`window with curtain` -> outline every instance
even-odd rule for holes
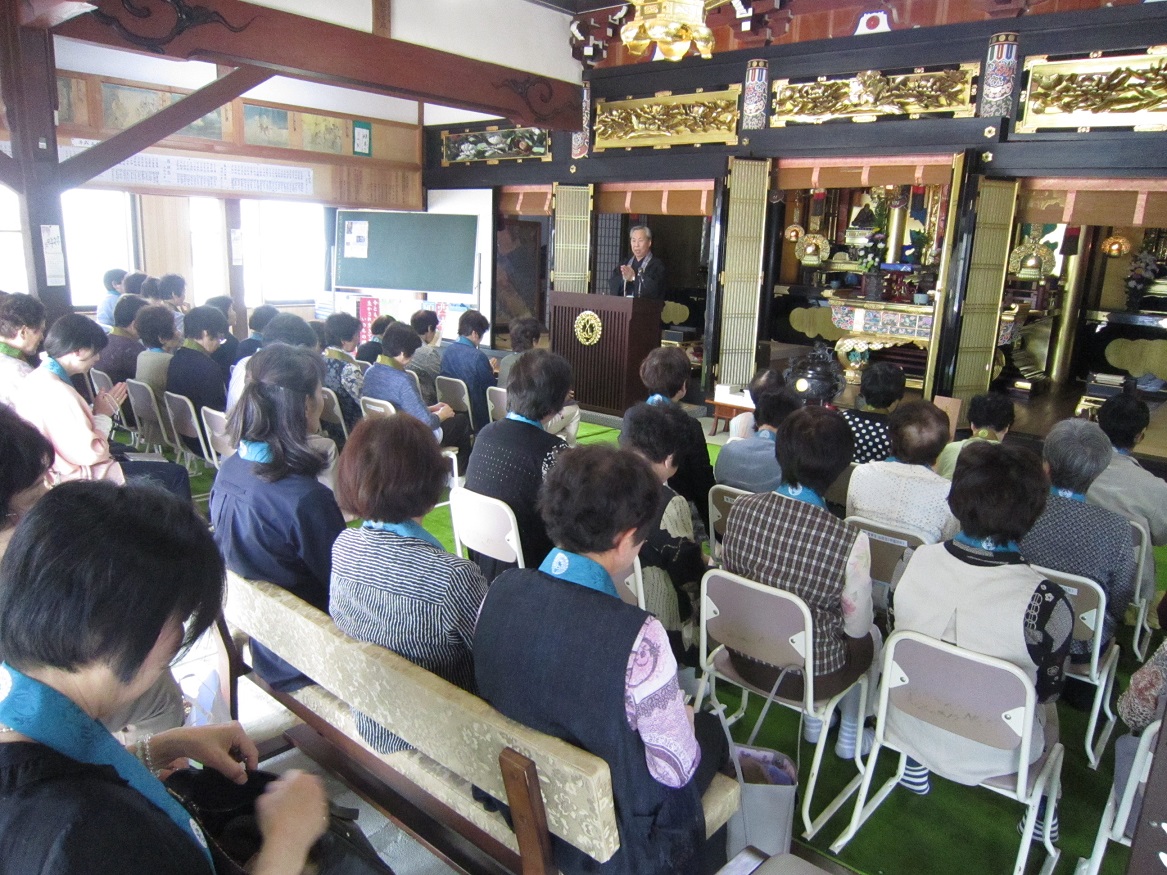
[[[79,308],[95,307],[106,293],[101,279],[106,271],[113,268],[133,270],[133,229],[131,217],[131,195],[125,192],[90,189],[73,189],[63,193],[61,197],[67,267],[73,304]]]
[[[325,289],[324,272],[326,245],[323,204],[246,199],[241,201],[241,216],[245,297],[247,307],[251,308],[267,303],[315,301]]]
[[[28,293],[28,287],[25,263],[18,196],[16,192],[5,186],[0,186],[0,290],[12,293]]]

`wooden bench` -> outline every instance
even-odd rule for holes
[[[620,847],[608,766],[603,760],[566,742],[527,728],[509,719],[482,700],[382,647],[348,638],[327,615],[274,585],[229,575],[225,617],[231,628],[263,642],[268,648],[317,682],[293,693],[276,692],[256,677],[252,679],[305,723],[286,733],[290,741],[454,866],[470,872],[520,872],[531,875],[554,872],[550,837],[553,833],[603,863]],[[716,832],[738,808],[740,793],[736,781],[718,774],[703,798],[707,835]],[[415,749],[384,755],[374,752],[360,737],[350,710],[355,707],[408,742]],[[225,635],[223,676],[233,700],[233,682],[245,669],[229,635]],[[515,828],[511,830],[500,813],[488,811],[472,797],[472,785],[509,804]]]

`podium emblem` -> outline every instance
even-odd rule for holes
[[[589,346],[597,344],[602,334],[602,323],[597,313],[591,310],[585,310],[578,315],[574,322],[574,332],[577,339],[582,345]]]

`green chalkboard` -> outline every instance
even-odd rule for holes
[[[418,212],[394,212],[339,210],[337,214],[335,286],[344,287],[450,293],[472,295],[474,291],[475,250],[478,216]],[[360,233],[364,226],[350,223],[367,223],[367,236]]]

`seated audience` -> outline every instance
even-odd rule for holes
[[[305,348],[318,353],[318,341],[315,333],[305,320],[291,313],[279,313],[265,324],[262,346],[265,348],[272,344],[278,343]],[[227,391],[227,413],[231,412],[241,396],[245,385],[250,380],[247,368],[251,355],[239,360],[232,372]]]
[[[203,521],[190,505],[143,486],[120,488],[108,483],[70,483],[54,489],[35,506],[21,524],[0,567],[0,650],[5,656],[0,721],[0,869],[7,873],[72,873],[132,875],[206,875],[214,870],[207,844],[189,812],[167,791],[154,772],[184,765],[188,757],[240,784],[258,764],[258,752],[238,723],[170,729],[146,736],[126,747],[102,727],[164,677],[175,654],[209,629],[221,611],[224,567]],[[258,825],[265,842],[255,861],[255,872],[299,872],[311,846],[326,828],[327,800],[319,780],[293,771],[275,783],[258,802]]]
[[[538,344],[543,332],[542,324],[530,317],[524,317],[514,321],[510,327],[510,338],[512,353],[503,358],[499,366],[498,386],[505,389],[509,384],[511,370],[521,355],[533,348]],[[570,393],[562,411],[546,424],[546,430],[552,434],[562,435],[570,446],[575,446],[580,422],[581,411],[574,399],[574,393]]]
[[[859,464],[886,459],[891,454],[888,419],[889,413],[903,397],[905,389],[905,374],[899,366],[885,362],[874,362],[864,369],[861,377],[859,402],[857,409],[844,409],[840,411],[850,426],[855,440],[854,462]]]
[[[332,547],[330,612],[338,627],[350,636],[385,647],[470,692],[475,692],[472,646],[476,619],[488,586],[475,564],[446,552],[438,540],[423,527],[422,518],[434,508],[446,486],[449,467],[426,427],[410,416],[365,419],[356,426],[341,456],[338,474],[338,495],[341,509],[364,520],[362,527],[343,530]],[[354,716],[361,735],[382,754],[408,748],[405,742],[357,711]]]
[[[1118,714],[1131,732],[1116,739],[1113,790],[1118,799],[1124,793],[1130,779],[1143,780],[1143,775],[1132,775],[1133,760],[1139,743],[1139,738],[1153,722],[1162,718],[1167,697],[1167,641],[1165,641],[1144,664],[1131,675],[1129,686],[1120,696],[1117,703]],[[1129,839],[1133,837],[1143,804],[1143,791],[1138,789],[1134,798],[1124,833]],[[1164,602],[1160,602],[1159,615],[1160,628],[1167,626]]]
[[[976,442],[986,441],[995,443],[1003,440],[1014,422],[1014,409],[1012,400],[1004,393],[990,392],[985,394],[974,396],[969,405],[969,421],[972,432],[970,438],[949,443],[939,455],[936,465],[936,472],[951,481],[957,460],[964,447]]]
[[[880,636],[874,625],[868,536],[849,527],[828,511],[822,495],[851,461],[854,437],[840,413],[820,407],[805,407],[785,418],[777,433],[777,453],[784,480],[776,491],[741,498],[733,504],[727,519],[722,552],[724,569],[756,582],[789,591],[807,603],[813,619],[815,668],[814,691],[817,698],[831,697],[848,687],[867,671],[877,675]],[[840,731],[835,750],[841,758],[853,758],[861,724],[859,688],[855,688],[843,699]],[[780,670],[731,651],[733,665],[746,680],[765,691],[774,688]],[[777,688],[783,696],[802,697],[802,676],[790,673]],[[805,739],[816,743],[823,728],[820,721],[806,720]],[[870,734],[865,731],[861,750],[870,748]]]
[[[171,311],[159,305],[151,305],[141,309],[136,316],[134,325],[144,349],[137,358],[134,378],[149,385],[154,393],[160,415],[168,422],[164,401],[169,365],[174,353],[183,341],[175,329]]]
[[[267,325],[280,313],[276,307],[269,305],[261,305],[253,310],[248,322],[249,337],[240,342],[237,352],[239,361],[252,355],[259,350],[263,343],[264,337],[263,333]]]
[[[1098,410],[1098,424],[1109,439],[1113,448],[1108,465],[1098,476],[1087,491],[1087,502],[1114,511],[1143,525],[1151,537],[1144,555],[1144,577],[1138,584],[1145,598],[1154,593],[1156,585],[1155,559],[1152,547],[1167,544],[1167,482],[1144,469],[1131,453],[1144,436],[1150,420],[1147,404],[1136,397],[1124,394],[1107,399]]]
[[[336,393],[345,427],[350,431],[354,429],[362,414],[360,403],[364,375],[352,354],[358,344],[361,328],[361,322],[351,314],[343,312],[330,314],[325,322],[326,346],[324,353],[326,367],[325,386]],[[337,440],[338,435],[329,429],[330,436]],[[343,433],[338,442],[338,446],[343,444]]]
[[[436,311],[423,309],[416,312],[411,316],[410,326],[422,341],[407,369],[417,375],[422,396],[428,406],[437,402],[435,378],[442,373],[442,350],[439,331],[441,323]]]
[[[775,441],[777,430],[786,417],[802,406],[802,401],[796,393],[782,389],[766,389],[757,396],[753,415],[756,425],[753,435],[744,439],[729,442],[721,448],[714,470],[717,483],[752,492],[768,492],[777,489],[781,482],[782,472],[777,460]]]
[[[442,446],[454,447],[458,452],[458,471],[464,472],[468,464],[471,447],[469,418],[463,413],[456,413],[445,403],[426,406],[413,379],[405,371],[421,341],[409,326],[402,323],[394,323],[387,329],[382,338],[384,352],[365,376],[361,394],[392,403],[399,413],[405,413],[419,420],[431,430]]]
[[[14,393],[25,377],[33,371],[36,363],[36,355],[45,332],[45,307],[35,296],[22,294],[11,294],[0,303],[0,404],[11,405]]]
[[[571,365],[562,357],[544,350],[531,350],[521,358],[513,369],[507,398],[508,412],[506,419],[489,424],[477,435],[467,468],[465,486],[475,492],[502,500],[509,505],[516,516],[525,563],[530,567],[551,549],[551,542],[536,506],[536,499],[540,488],[559,455],[568,446],[561,438],[546,432],[544,425],[561,410],[571,385]],[[477,559],[488,581],[510,566],[482,555]]]
[[[123,294],[130,294],[146,298],[149,297],[143,293],[143,287],[146,281],[149,277],[146,273],[138,271],[132,271],[125,276],[122,283]]]
[[[777,390],[784,387],[785,381],[781,372],[771,368],[767,368],[758,372],[747,388],[747,392],[752,402],[756,407],[763,392],[770,390]],[[746,411],[733,417],[728,424],[728,433],[730,438],[738,438],[745,439],[753,436],[757,429],[754,411]]]
[[[318,351],[322,351],[328,347],[327,338],[324,321],[318,320],[309,320],[308,324],[316,336],[316,347]]]
[[[345,523],[331,491],[316,479],[329,462],[309,443],[308,436],[319,430],[324,366],[319,356],[309,350],[274,342],[251,358],[250,376],[238,405],[229,416],[229,430],[240,449],[222,462],[212,489],[209,511],[215,538],[230,570],[248,578],[268,581],[327,612],[332,545]],[[311,681],[258,642],[253,642],[254,666],[262,678],[286,691],[300,688]]]
[[[1043,567],[1088,577],[1100,585],[1107,597],[1107,612],[1103,621],[1104,649],[1115,633],[1135,592],[1135,565],[1131,529],[1126,518],[1117,513],[1086,503],[1086,491],[1109,462],[1112,452],[1108,439],[1097,425],[1081,419],[1068,419],[1057,423],[1045,438],[1043,455],[1051,486],[1043,512],[1021,541],[1021,550],[1026,561]],[[1078,663],[1090,662],[1089,642],[1074,641],[1071,648],[1071,660]]]
[[[185,334],[185,314],[190,309],[185,300],[186,286],[186,280],[178,274],[171,273],[164,275],[158,279],[158,299],[172,311],[176,329],[181,334]]]
[[[98,361],[107,341],[107,335],[95,322],[78,314],[69,314],[57,320],[45,336],[46,357],[42,364],[23,380],[13,399],[13,409],[42,432],[54,446],[55,458],[50,475],[53,481],[109,479],[119,484],[132,477],[146,477],[156,481],[175,494],[190,501],[189,473],[183,468],[170,462],[119,460],[112,455],[109,439],[113,416],[128,395],[124,383],[116,384],[111,391],[98,394],[91,409],[73,386],[71,377],[86,374]]]
[[[98,304],[96,310],[95,319],[108,333],[114,326],[114,310],[123,291],[123,282],[128,273],[124,269],[116,268],[105,272],[103,279],[106,294]]]
[[[678,471],[669,481],[669,485],[693,505],[706,530],[708,529],[708,492],[715,482],[703,428],[695,417],[691,417],[676,458]],[[648,404],[676,404],[685,396],[690,370],[688,355],[678,347],[662,347],[652,350],[641,364],[639,374],[649,393]]]
[[[931,402],[915,400],[897,405],[888,418],[892,455],[886,461],[873,461],[857,466],[851,475],[847,497],[847,516],[860,516],[870,520],[913,529],[925,536],[928,543],[935,543],[955,535],[959,527],[949,508],[948,499],[951,483],[934,471],[937,458],[948,442],[949,422],[946,414]]]
[[[167,391],[190,398],[194,407],[196,422],[201,431],[201,408],[206,407],[220,411],[226,410],[226,392],[221,369],[212,357],[228,329],[227,317],[216,307],[202,306],[190,310],[185,316],[186,337],[181,347],[176,350],[169,364],[167,374]],[[201,453],[198,438],[182,436],[183,443],[194,453]]]
[[[138,335],[134,324],[139,311],[148,305],[145,299],[135,295],[120,295],[113,312],[113,323],[109,331],[109,341],[101,356],[100,369],[106,373],[115,384],[135,377],[138,357],[145,348]]]
[[[537,569],[509,570],[491,584],[478,619],[474,643],[475,673],[480,694],[505,715],[534,729],[562,738],[608,761],[621,847],[604,868],[643,875],[698,871],[706,848],[701,796],[725,758],[725,736],[713,715],[686,710],[664,628],[654,616],[619,599],[613,579],[627,572],[658,512],[659,482],[641,457],[606,446],[588,446],[568,451],[550,473],[539,497],[539,510],[555,545]],[[575,848],[555,839],[555,866],[568,874],[597,871],[595,862]],[[527,363],[526,355],[511,381]]]
[[[15,527],[48,488],[46,477],[54,459],[52,444],[35,428],[24,420],[6,405],[0,405],[0,444],[5,450],[0,456],[0,558],[4,554]]]
[[[230,296],[216,296],[206,300],[206,306],[214,307],[222,312],[227,319],[228,329],[218,349],[212,354],[212,358],[221,369],[224,386],[229,382],[231,369],[239,357],[238,351],[240,342],[234,335],[234,328],[236,323],[234,303]]]
[[[1061,587],[1046,580],[1023,560],[1019,545],[1046,505],[1048,486],[1038,458],[1030,450],[987,440],[974,440],[961,451],[953,477],[949,504],[962,529],[953,540],[916,549],[893,593],[894,629],[919,632],[964,648],[1012,662],[1032,678],[1040,703],[1031,761],[1041,757],[1045,724],[1056,734],[1056,699],[1061,690],[1074,619],[1072,609]],[[911,758],[902,783],[916,793],[928,793],[930,786],[926,762],[949,780],[970,786],[993,776],[1013,774],[1019,766],[1016,750],[1004,750],[960,738],[897,710],[890,715],[897,738]]]
[[[688,416],[677,407],[639,403],[626,412],[620,438],[620,446],[637,454],[647,461],[660,483],[657,514],[639,554],[647,609],[657,617],[668,632],[676,653],[685,650],[679,635],[682,624],[693,616],[692,603],[699,598],[700,581],[707,568],[701,546],[696,539],[688,502],[667,485],[668,479],[677,472],[676,454],[686,429]]]
[[[496,385],[496,361],[488,358],[478,348],[483,338],[490,328],[490,323],[484,315],[475,310],[466,310],[459,318],[458,330],[459,338],[442,352],[440,375],[463,380],[469,393],[472,428],[478,432],[490,422],[486,396],[486,388]]]
[[[392,316],[386,314],[377,317],[370,327],[371,336],[369,340],[363,343],[358,347],[354,357],[358,360],[371,364],[375,363],[377,357],[382,354],[382,347],[381,338],[385,330],[396,321]]]

